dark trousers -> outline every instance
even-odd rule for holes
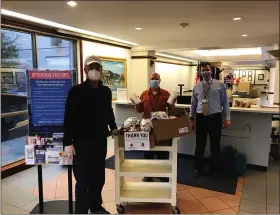
[[[102,197],[101,195],[102,189],[105,183],[105,160],[107,152],[107,138],[102,138],[104,139],[90,141],[88,140],[81,142],[76,143],[75,146],[76,155],[74,156],[73,163],[73,170],[76,181],[75,198],[76,196],[75,205],[75,214],[88,214],[89,208],[92,213],[101,208],[102,202]]]
[[[196,121],[196,145],[195,154],[194,165],[195,169],[202,170],[203,170],[204,153],[208,135],[209,133],[210,140],[211,162],[211,166],[212,170],[218,170],[220,158],[220,141],[221,137],[222,121],[222,115],[221,113],[217,113],[209,116],[205,116],[202,114],[197,114]]]

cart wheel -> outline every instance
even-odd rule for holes
[[[117,209],[118,213],[123,214],[125,210],[125,207],[122,205],[117,205]]]
[[[173,214],[180,214],[180,209],[177,207],[173,207],[172,210]]]

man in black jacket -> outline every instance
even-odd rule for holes
[[[101,194],[105,181],[105,160],[107,152],[107,139],[109,132],[108,125],[111,131],[117,129],[114,115],[112,107],[112,94],[110,89],[104,85],[100,79],[102,71],[102,67],[100,59],[95,56],[86,57],[84,70],[87,77],[87,80],[81,84],[74,86],[69,92],[66,103],[64,125],[64,147],[67,152],[74,153],[73,166],[74,175],[76,180],[76,195],[75,212],[78,214],[87,214],[89,210],[94,214],[109,214],[102,206],[102,199]]]

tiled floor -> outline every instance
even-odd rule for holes
[[[1,164],[4,165],[15,161],[20,159],[24,158],[24,147],[26,142],[26,138],[25,136],[23,137],[17,138],[1,142]]]
[[[182,213],[191,214],[197,214],[212,213],[216,214],[259,213],[279,213],[279,166],[273,164],[266,173],[255,171],[248,171],[245,179],[242,177],[239,178],[235,196],[194,187],[178,184],[177,187],[177,203]],[[26,214],[30,212],[38,202],[37,177],[36,167],[2,180],[2,214]],[[59,166],[44,166],[43,170],[44,186],[44,197],[45,201],[56,200],[63,200],[68,198],[67,185],[67,169]],[[172,213],[171,208],[168,204],[134,204],[130,203],[126,205],[126,213],[135,214],[168,214]],[[112,213],[117,213],[114,198],[115,185],[114,182],[114,171],[106,169],[106,182],[102,194],[104,203],[104,207]],[[113,154],[112,142],[110,141],[108,152],[108,158]],[[125,180],[141,181],[141,178],[130,178]]]
[[[280,183],[279,172],[280,164],[276,162],[277,163],[271,163],[269,167],[267,172],[249,171],[247,172],[243,188],[241,201],[240,206],[240,213],[248,214],[248,212],[253,213],[262,213],[275,214],[279,214],[280,205],[279,194],[280,193],[279,184]]]

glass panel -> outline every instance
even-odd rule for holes
[[[27,107],[26,88],[26,69],[33,68],[33,61],[32,38],[31,34],[4,29],[2,29],[1,32],[1,137],[2,165],[4,165],[24,158],[24,148],[26,136],[28,129]]]
[[[45,69],[54,70],[52,69],[60,70],[71,69],[71,71],[74,67],[74,49],[73,42],[68,40],[58,38],[54,37],[41,36],[37,36],[36,38],[37,44],[38,64],[38,68],[41,69]]]

